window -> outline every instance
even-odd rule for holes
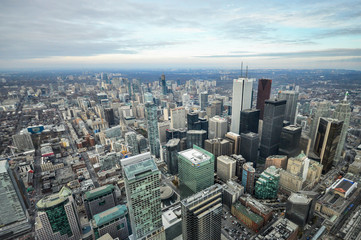
[[[119,224],[121,225],[117,225],[117,230],[123,229],[125,225],[124,224],[124,223]]]
[[[102,201],[98,203],[99,205],[100,206],[106,205],[105,204],[105,200]]]

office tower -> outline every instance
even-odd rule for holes
[[[221,239],[221,220],[223,211],[222,208],[222,188],[219,184],[215,184],[181,201],[182,211],[182,236],[184,240],[203,239],[210,239],[214,240]]]
[[[167,142],[166,136],[166,132],[169,128],[170,130],[170,123],[169,121],[165,121],[163,122],[159,122],[158,125],[159,138],[160,142],[161,143],[163,144]]]
[[[13,142],[13,143],[18,150],[20,151],[24,151],[33,150],[34,148],[33,142],[32,141],[31,134],[27,133],[21,133],[12,136]]]
[[[180,139],[176,138],[175,138],[168,141],[165,147],[166,147],[166,160],[168,171],[170,174],[174,175],[178,174],[178,151],[180,151]]]
[[[279,187],[280,173],[280,169],[278,169],[274,166],[270,166],[262,173],[256,182],[255,187],[255,197],[259,199],[272,199],[277,198],[278,189]]]
[[[285,217],[295,223],[301,227],[304,227],[307,223],[313,216],[312,211],[312,199],[308,197],[305,195],[297,193],[292,193],[288,199],[286,205],[286,212]]]
[[[98,239],[108,233],[112,238],[128,239],[131,231],[129,221],[128,210],[125,205],[118,205],[114,207],[95,215],[93,219],[90,222],[92,228],[94,232],[94,239]]]
[[[253,163],[251,162],[247,162],[243,164],[242,179],[242,184],[245,188],[245,191],[248,193],[253,194],[254,186],[255,170],[253,167]]]
[[[311,139],[311,151],[314,147],[314,142],[316,134],[318,129],[317,128],[319,120],[322,117],[330,117],[330,113],[331,103],[328,101],[324,101],[319,103],[318,102],[314,116],[312,118],[312,123],[310,127],[309,136]]]
[[[209,117],[207,118],[211,118],[215,116],[216,114],[216,107],[213,105],[206,107],[206,115]]]
[[[326,118],[320,118],[319,123],[317,129],[318,129],[315,138],[314,153],[320,158],[320,162],[323,166],[323,171],[328,172],[331,168],[335,157],[337,146],[339,143],[343,125],[343,121],[340,121],[336,119]]]
[[[245,158],[247,162],[252,162],[254,167],[258,166],[257,165],[258,154],[259,140],[259,136],[257,133],[251,132],[247,132],[249,133],[242,133],[241,136],[241,155]]]
[[[63,187],[60,192],[49,196],[47,196],[40,200],[36,205],[38,212],[38,216],[35,220],[35,231],[37,236],[39,240],[58,239],[70,239],[74,240],[81,239],[80,222],[78,215],[78,212],[75,200],[73,199],[71,190],[65,187]]]
[[[256,109],[246,109],[242,111],[241,112],[240,131],[239,133],[246,133],[251,132],[258,133],[259,118],[260,114],[260,110]]]
[[[350,104],[347,100],[347,94],[349,93],[346,93],[345,99],[340,103],[337,105],[334,113],[333,118],[338,120],[343,121],[343,125],[340,136],[340,140],[336,150],[334,161],[338,162],[338,161],[342,159],[342,154],[344,149],[345,141],[347,136],[347,132],[349,127],[351,112]]]
[[[244,194],[244,187],[236,182],[232,180],[228,180],[226,184],[222,185],[223,189],[223,204],[229,208],[230,210],[232,205],[233,204],[238,201],[239,197]]]
[[[104,111],[105,120],[108,122],[109,126],[114,125],[115,123],[114,110],[111,108],[105,108]]]
[[[247,162],[243,157],[242,155],[236,155],[235,154],[231,155],[232,158],[236,160],[236,176],[237,176],[239,181],[242,181],[243,168],[243,164]]]
[[[88,219],[92,219],[95,214],[97,214],[114,207],[117,205],[116,197],[114,187],[114,186],[110,184],[100,187],[96,188],[90,191],[85,192],[83,199],[84,205]]]
[[[187,115],[187,129],[190,130],[199,130],[201,129],[197,129],[196,123],[199,121],[198,113],[193,112],[189,112]]]
[[[252,79],[244,78],[240,78],[238,79],[234,79],[233,84],[232,106],[231,132],[238,133],[239,135],[240,131],[240,115],[242,110],[247,109],[251,109],[252,107],[252,89],[253,81]]]
[[[194,145],[196,145],[202,148],[204,148],[204,141],[205,141],[207,136],[207,132],[204,130],[190,130],[186,132],[187,140],[186,139],[187,144],[187,148],[191,148]]]
[[[144,102],[147,103],[154,103],[153,97],[152,93],[148,92],[145,92],[144,95]]]
[[[215,139],[209,139],[205,140],[204,145],[204,149],[207,151],[212,153],[215,157],[215,168],[217,171],[217,157],[223,155],[230,155],[231,149],[232,151],[232,146],[231,146],[229,141],[224,139],[217,138]]]
[[[240,149],[241,137],[240,135],[232,132],[227,132],[225,136],[225,140],[229,141],[232,147],[231,153],[229,154],[234,154],[238,155],[240,153]]]
[[[226,119],[218,116],[214,116],[216,117],[212,117],[209,121],[209,127],[208,136],[210,139],[217,138],[224,138],[224,137],[227,132],[228,124]]]
[[[146,103],[146,116],[148,131],[148,138],[150,147],[150,151],[152,155],[154,155],[158,158],[160,155],[160,146],[158,128],[157,108],[155,104],[150,103]]]
[[[164,233],[162,223],[161,201],[160,196],[160,172],[157,167],[149,152],[121,160],[121,164],[123,168],[123,173],[128,206],[131,223],[132,231],[135,239],[144,239],[150,236],[156,235]]]
[[[218,157],[217,158],[217,175],[223,182],[227,182],[229,180],[234,178],[235,177],[236,165],[236,161],[232,158],[228,156],[222,155]]]
[[[22,196],[19,188],[17,184],[15,176],[10,168],[7,160],[0,160],[0,227],[0,239],[12,239],[19,236],[31,231],[31,225],[28,220],[28,216],[24,200]]]
[[[178,107],[180,108],[175,108],[170,110],[171,116],[171,128],[176,129],[185,128],[186,126],[186,115],[185,108],[183,107]]]
[[[278,94],[278,99],[281,100],[286,100],[286,107],[284,116],[284,120],[289,121],[291,125],[295,124],[296,112],[298,100],[299,93],[295,91],[280,91]]]
[[[214,184],[214,155],[201,148],[193,145],[193,148],[178,153],[178,162],[179,182],[181,193],[182,199],[198,192]]]
[[[303,151],[306,155],[308,155],[310,150],[311,144],[311,140],[308,136],[301,132],[301,136],[299,144],[299,152]]]
[[[259,79],[258,82],[258,87],[257,100],[256,109],[259,109],[260,111],[259,119],[263,120],[264,110],[265,101],[269,99],[270,99],[271,90],[272,80],[268,79]]]
[[[162,93],[163,95],[167,95],[167,88],[165,79],[165,75],[163,74],[161,75],[161,79]]]
[[[222,114],[222,102],[218,100],[214,100],[216,101],[213,101],[211,105],[214,106],[215,110],[215,115],[221,116]]]
[[[139,152],[142,152],[147,149],[147,141],[143,135],[139,134],[137,134],[137,139],[139,150]]]
[[[128,132],[126,133],[125,134],[125,140],[128,147],[128,149],[132,154],[133,156],[138,154],[140,153],[138,145],[137,136],[138,135],[134,132]]]
[[[181,138],[186,138],[187,134],[187,130],[185,129],[170,129],[166,130],[166,138],[168,142],[171,139],[176,138],[183,139]]]
[[[272,155],[266,158],[265,167],[264,165],[265,169],[266,169],[271,166],[275,166],[277,168],[281,168],[285,170],[287,169],[287,156],[283,155]]]
[[[287,157],[293,157],[299,154],[299,144],[301,136],[302,128],[294,125],[290,125],[282,128],[281,136],[280,141],[279,154],[282,155],[287,155]]]
[[[200,109],[203,111],[205,111],[206,107],[208,107],[208,93],[206,92],[201,92],[199,95]]]
[[[265,160],[268,156],[277,154],[280,141],[280,138],[283,125],[284,115],[286,104],[286,100],[266,100],[265,105],[264,118],[263,122],[262,135],[260,149],[260,157]]]

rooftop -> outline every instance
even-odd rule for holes
[[[354,182],[350,180],[343,178],[345,179],[343,179],[335,186],[334,190],[345,193],[346,192],[351,188],[354,183]]]
[[[292,202],[292,203],[299,204],[308,204],[310,203],[312,199],[307,197],[307,196],[302,194],[296,193],[291,193],[291,195],[288,200]]]
[[[62,187],[62,188],[58,193],[47,196],[38,201],[38,202],[36,205],[38,209],[41,209],[50,208],[62,203],[68,200],[68,198],[72,193],[72,192],[69,188],[65,187]]]
[[[86,199],[90,200],[98,197],[112,192],[114,188],[114,186],[110,184],[109,185],[101,186],[103,187],[96,188],[90,191],[87,191],[85,194]]]
[[[211,157],[207,155],[201,151],[197,149],[188,149],[178,153],[193,164],[199,164],[203,162],[205,162],[211,160]]]
[[[122,160],[121,163],[123,167],[125,175],[128,180],[133,179],[137,176],[144,173],[149,172],[159,171],[154,161],[149,152],[141,154],[131,157]]]
[[[98,227],[110,222],[115,219],[124,217],[128,212],[127,207],[124,205],[118,205],[114,207],[95,215],[94,216],[93,218],[96,226],[94,227]]]
[[[257,224],[260,224],[263,220],[263,218],[257,214],[253,213],[252,211],[248,209],[240,203],[238,202],[233,205],[237,210],[250,219]]]

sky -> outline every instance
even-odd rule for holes
[[[301,0],[286,1],[282,0],[253,1],[213,0],[172,0],[164,1],[154,0],[104,1],[81,0],[0,0],[0,69],[46,69],[69,68],[87,69],[96,68],[211,68],[232,69],[239,68],[241,63],[255,69],[290,69],[331,68],[361,70],[361,0]]]

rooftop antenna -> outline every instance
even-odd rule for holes
[[[246,79],[248,75],[248,64],[246,67]]]
[[[242,78],[243,66],[243,60],[241,63],[241,76]]]

